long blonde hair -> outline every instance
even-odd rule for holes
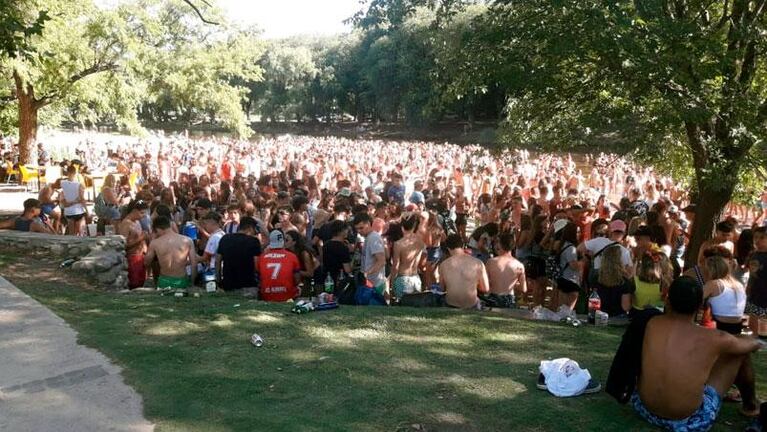
[[[601,253],[601,264],[599,269],[598,280],[599,284],[605,287],[615,287],[620,285],[624,282],[625,274],[624,267],[622,261],[622,249],[617,245],[609,246]]]

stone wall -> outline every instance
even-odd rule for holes
[[[82,237],[49,235],[45,234],[0,230],[0,251],[9,251],[22,255],[37,256],[62,261],[69,259],[77,259],[69,271],[75,271],[95,280],[100,287],[109,290],[119,290],[127,288],[127,263],[125,255],[125,240],[123,236]]]

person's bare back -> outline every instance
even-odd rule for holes
[[[439,267],[440,280],[446,292],[446,301],[448,305],[459,308],[466,309],[476,308],[478,301],[477,293],[478,289],[483,292],[487,292],[487,274],[481,261],[465,254],[461,254],[453,255],[442,263]]]
[[[688,417],[700,407],[704,388],[708,381],[711,370],[722,352],[716,340],[727,334],[671,319],[667,315],[651,319],[647,326],[642,351],[642,372],[639,382],[639,391],[642,401],[654,414],[670,419],[682,419]]]
[[[520,279],[524,277],[524,265],[512,256],[508,255],[503,255],[491,259],[487,262],[486,266],[490,287],[490,293],[501,295],[509,295],[514,293],[514,288],[521,282]]]
[[[425,248],[425,244],[418,235],[411,234],[395,242],[393,248],[392,257],[392,261],[396,264],[397,272],[395,276],[413,276],[418,275],[418,270],[422,255]]]
[[[151,241],[149,248],[148,257],[155,255],[160,263],[161,275],[170,277],[183,278],[187,276],[186,266],[193,263],[193,259],[192,254],[195,254],[192,241],[187,237],[169,231]]]

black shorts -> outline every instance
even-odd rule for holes
[[[463,213],[456,213],[456,219],[455,224],[459,226],[466,226],[468,222],[467,216],[469,216],[467,214]]]
[[[733,335],[737,336],[741,334],[743,328],[742,323],[732,324],[734,323],[724,323],[714,319],[717,325],[717,329]]]
[[[65,216],[65,217],[67,220],[71,220],[76,222],[84,218],[87,215],[84,213],[80,213],[82,214],[70,215]]]
[[[560,277],[556,281],[556,286],[558,290],[564,293],[571,293],[580,291],[580,287],[578,284],[566,279]]]

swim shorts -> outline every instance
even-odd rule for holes
[[[170,276],[160,275],[158,279],[158,289],[184,289],[189,288],[190,282],[188,278],[184,277],[174,277]]]
[[[502,308],[514,308],[516,305],[516,300],[514,294],[506,295],[501,295],[492,293],[485,296],[480,296],[480,299],[485,302],[487,307]]]
[[[128,266],[128,285],[131,289],[143,287],[146,277],[146,271],[144,265],[144,254],[136,254],[127,256]]]
[[[395,295],[397,298],[401,298],[404,294],[411,294],[421,292],[422,285],[420,277],[418,275],[414,275],[406,276],[400,275],[395,278],[393,286]]]
[[[685,419],[677,420],[664,419],[653,414],[645,407],[637,391],[631,396],[631,403],[635,410],[644,420],[653,425],[670,431],[679,432],[704,432],[710,430],[714,423],[719,413],[722,403],[721,397],[713,387],[707,385],[704,389],[703,396],[703,402],[699,409],[689,417]]]

